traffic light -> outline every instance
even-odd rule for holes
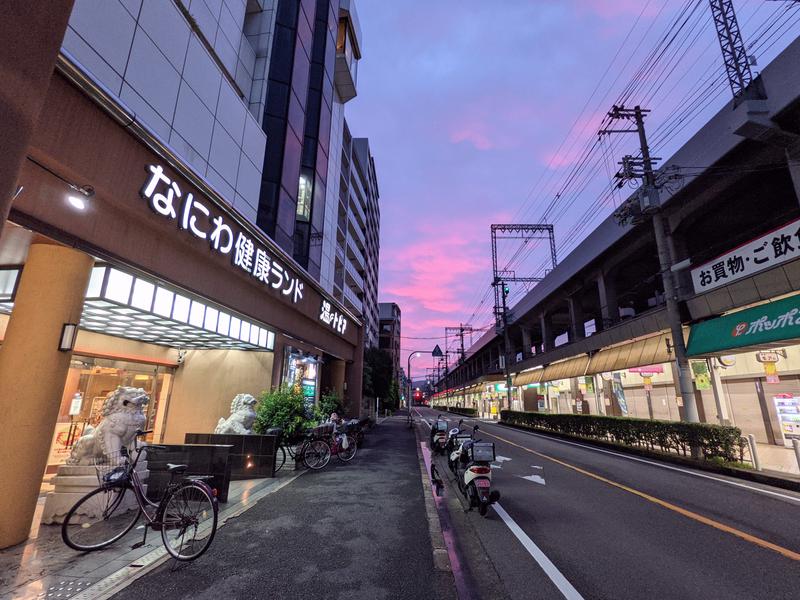
[[[503,292],[504,296],[508,296],[509,292],[510,292],[510,288],[508,284],[504,284],[503,287]]]

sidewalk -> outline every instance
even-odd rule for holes
[[[388,418],[368,433],[365,443],[351,464],[343,464],[335,457],[323,471],[306,473],[290,485],[269,496],[219,530],[208,553],[195,562],[182,565],[172,572],[169,562],[139,579],[115,597],[121,599],[159,598],[234,598],[379,600],[386,599],[454,599],[452,574],[435,570],[426,514],[414,433],[406,427],[405,417]]]
[[[0,599],[56,598],[60,600],[94,598],[101,596],[128,578],[136,577],[140,571],[164,559],[166,555],[160,536],[150,531],[145,546],[131,550],[131,545],[141,540],[141,533],[135,529],[117,543],[101,551],[90,553],[79,553],[66,546],[61,539],[61,528],[57,525],[40,525],[39,521],[44,502],[43,495],[37,507],[30,538],[24,543],[0,551]],[[220,505],[219,521],[249,508],[253,503],[287,483],[296,476],[295,472],[282,470],[275,479],[258,479],[232,482],[227,503]]]

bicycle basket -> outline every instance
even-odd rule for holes
[[[93,465],[95,469],[99,485],[117,485],[127,481],[128,475],[128,458],[119,452],[116,452],[104,458],[94,460]]]

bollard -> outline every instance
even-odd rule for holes
[[[748,434],[747,437],[749,447],[754,466],[757,471],[761,471],[761,467],[757,452],[756,440],[754,434]]]
[[[794,438],[792,441],[796,459],[798,464],[798,468],[800,469],[800,439]]]

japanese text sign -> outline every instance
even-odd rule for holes
[[[321,305],[319,320],[329,326],[340,334],[344,334],[347,326],[347,321],[345,315],[333,310],[331,303],[323,298]]]
[[[233,220],[215,212],[212,204],[194,197],[191,191],[181,190],[177,182],[169,178],[161,165],[147,165],[149,175],[140,195],[148,201],[152,210],[157,214],[177,222],[178,228],[202,240],[206,240],[213,252],[230,256],[232,266],[246,272],[264,286],[296,303],[303,298],[304,283],[247,233],[239,229]]]
[[[711,290],[796,258],[800,257],[800,218],[787,224],[756,239],[746,243],[723,255],[691,270],[695,293],[701,293]]]

